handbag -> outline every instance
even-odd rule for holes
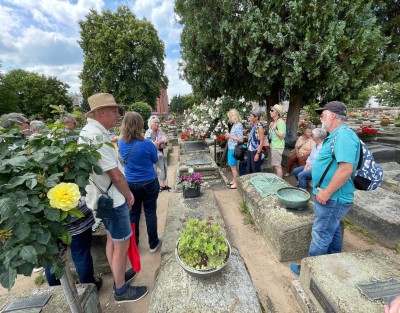
[[[247,151],[247,145],[241,142],[238,142],[235,147],[234,149],[233,156],[236,160],[243,161],[244,159],[244,157]]]
[[[96,217],[100,219],[112,219],[113,217],[113,199],[111,198],[106,194],[102,194],[99,198],[98,200],[96,213]]]
[[[108,192],[112,184],[112,180],[110,183],[106,191],[105,192],[97,186],[97,185],[94,181],[90,179],[93,183],[99,190],[101,192],[101,196],[99,198],[97,202],[96,217],[96,218],[103,219],[112,219],[114,210],[113,209],[113,200],[108,194]]]

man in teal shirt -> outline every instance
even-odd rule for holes
[[[338,101],[333,101],[326,104],[324,107],[315,111],[321,115],[322,127],[327,130],[330,134],[324,141],[323,145],[317,158],[313,165],[312,172],[312,177],[314,184],[313,193],[315,194],[314,209],[314,221],[312,229],[312,239],[309,250],[309,256],[315,256],[342,252],[342,240],[340,224],[341,220],[353,206],[354,192],[355,189],[352,178],[356,170],[360,154],[360,147],[359,140],[356,134],[350,129],[344,123],[347,112],[345,104]],[[300,275],[300,265],[292,264],[289,266],[294,274]],[[326,175],[320,183],[324,171],[329,167]],[[332,150],[332,140],[334,140],[333,151]]]

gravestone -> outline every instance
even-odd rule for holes
[[[366,296],[365,291],[359,288],[375,282],[385,283],[391,279],[400,280],[400,265],[394,260],[380,251],[365,251],[357,253],[342,253],[312,257],[308,257],[302,260],[300,278],[292,282],[292,291],[299,302],[304,312],[322,313],[327,312],[343,313],[358,312],[379,313],[383,313],[383,304],[387,295],[400,294],[395,284],[390,291],[389,288],[386,293],[380,292],[380,298],[372,301]],[[378,295],[377,290],[370,289],[373,295]]]
[[[175,182],[178,183],[180,177],[189,173],[189,168],[192,168],[194,172],[199,172],[201,176],[202,182],[209,184],[220,184],[222,180],[219,170],[218,166],[209,153],[203,153],[199,154],[187,154],[181,155],[180,160],[176,168],[176,173]],[[177,192],[181,192],[181,185],[177,183],[177,188],[175,189]]]
[[[207,145],[205,141],[201,140],[202,141],[181,141],[180,146],[180,155],[187,154],[194,154],[205,153],[209,153],[209,150]]]
[[[252,281],[238,250],[233,247],[230,259],[219,275],[214,276],[208,279],[201,279],[190,275],[182,269],[175,258],[175,247],[181,231],[190,217],[197,217],[221,225],[222,229],[226,232],[223,219],[213,192],[202,190],[202,196],[198,198],[184,199],[181,194],[172,194],[169,200],[167,217],[161,253],[161,265],[156,274],[153,293],[151,297],[149,309],[149,313],[162,313],[166,312],[173,313],[207,312],[252,313],[258,313],[262,312],[257,294]]]
[[[281,182],[281,186],[286,187],[290,185],[274,174],[266,173],[254,173],[238,177],[238,186],[249,211],[253,218],[256,226],[274,253],[278,261],[293,261],[308,256],[309,245],[311,240],[311,230],[313,222],[313,217],[312,202],[310,201],[308,205],[308,209],[302,211],[287,209],[281,205],[275,193],[275,190],[264,189],[264,194],[260,194],[251,182],[252,178],[257,176],[274,177],[276,181]]]
[[[9,293],[0,297],[0,310],[2,310],[11,303],[19,299],[29,298],[33,297],[50,296],[50,297],[40,312],[43,313],[61,313],[70,312],[70,308],[67,302],[62,286],[55,286],[51,287],[35,288],[32,289]],[[88,313],[100,313],[102,312],[96,287],[94,284],[77,284],[77,289],[78,295],[83,308],[83,312]]]

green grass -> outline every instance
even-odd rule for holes
[[[254,220],[250,213],[248,209],[247,203],[243,200],[240,204],[239,209],[242,214],[243,214],[244,218],[244,224],[247,225],[249,224],[254,225]]]
[[[400,242],[397,242],[395,246],[395,249],[397,253],[400,253]]]
[[[356,225],[347,218],[344,218],[343,220],[345,224],[346,229],[347,228],[354,233],[360,234],[370,243],[374,243],[376,242],[371,236],[366,229],[363,228]]]
[[[35,285],[40,286],[45,282],[45,277],[42,271],[35,279],[34,281]]]

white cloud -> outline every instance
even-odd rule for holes
[[[140,20],[144,17],[154,25],[160,38],[165,44],[167,58],[165,59],[166,67],[165,73],[168,77],[169,83],[168,93],[170,97],[179,94],[183,95],[191,92],[190,86],[184,81],[179,79],[178,69],[179,51],[179,39],[182,28],[174,20],[174,0],[138,0],[134,1],[126,0],[107,1],[99,0],[77,0],[75,4],[68,0],[2,0],[0,7],[0,17],[2,28],[0,35],[0,60],[3,64],[1,71],[5,71],[16,68],[21,68],[50,76],[55,76],[60,80],[69,84],[72,92],[79,92],[80,82],[78,75],[82,68],[82,51],[77,42],[79,38],[79,29],[78,21],[83,20],[91,7],[99,12],[108,8],[113,11],[119,4],[130,5],[132,11]]]
[[[191,87],[186,81],[182,80],[179,77],[178,66],[179,59],[176,59],[166,58],[165,63],[166,64],[165,69],[166,75],[168,76],[169,80],[169,86],[167,91],[169,99],[170,100],[175,95],[183,95],[188,94],[192,92]]]

